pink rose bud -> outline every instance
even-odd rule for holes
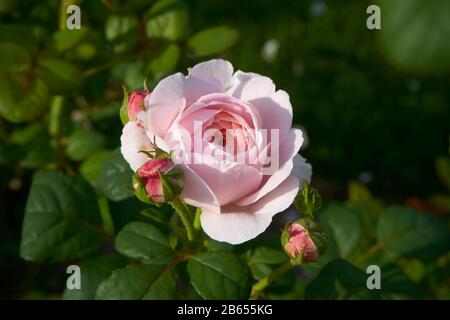
[[[159,172],[166,173],[170,171],[174,166],[170,160],[166,158],[159,158],[157,159],[152,159],[148,161],[143,165],[139,168],[137,172],[142,181],[144,187],[147,193],[151,198],[154,202],[159,203],[165,202],[162,183]]]
[[[136,117],[138,113],[144,110],[144,100],[146,96],[147,95],[145,91],[134,91],[130,96],[128,100],[128,108],[127,106],[128,118],[131,122],[132,121],[136,120]]]
[[[313,262],[317,261],[320,255],[325,250],[325,245],[326,235],[319,230],[316,223],[309,219],[301,219],[289,225],[283,234],[282,239],[283,248],[288,255],[294,260],[299,263],[306,262]]]

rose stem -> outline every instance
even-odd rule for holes
[[[188,209],[184,203],[178,198],[174,198],[170,203],[175,210],[178,214],[186,230],[187,236],[189,242],[192,242],[194,237],[194,232],[191,221],[190,216]]]
[[[290,261],[287,261],[281,265],[276,269],[269,275],[263,278],[253,285],[252,289],[251,298],[256,298],[259,294],[262,291],[271,283],[275,280],[277,279],[288,271],[292,268],[292,265]]]

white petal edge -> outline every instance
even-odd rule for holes
[[[221,85],[221,92],[225,92],[232,84],[233,67],[230,62],[222,59],[214,59],[200,63],[189,69],[189,76],[196,77],[200,79],[204,80],[208,82],[219,81]]]
[[[292,203],[299,190],[299,182],[295,177],[291,176],[269,194],[253,205],[248,207],[235,207],[222,208],[227,211],[220,213],[212,211],[204,210],[200,218],[202,227],[206,234],[213,239],[232,244],[239,244],[254,238],[266,230],[270,224],[274,215],[287,209]]]
[[[294,167],[294,163],[291,159],[295,158],[302,145],[303,141],[302,131],[299,129],[291,129],[289,132],[287,137],[280,149],[279,158],[280,168],[276,172],[263,182],[262,187],[255,192],[242,198],[236,202],[237,205],[244,206],[254,203],[273,190],[278,186],[290,175],[291,175]]]
[[[130,120],[124,127],[122,131],[121,142],[121,152],[124,158],[129,164],[133,171],[137,171],[144,163],[148,161],[148,157],[139,151],[146,150],[151,150],[152,146],[148,138],[145,133],[145,129],[136,122]]]

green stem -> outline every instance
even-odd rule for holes
[[[111,215],[109,206],[107,198],[104,196],[99,196],[98,199],[98,203],[100,210],[101,217],[103,222],[103,227],[104,229],[108,234],[113,236],[115,233],[115,229],[113,220]]]
[[[198,231],[201,230],[200,215],[201,217],[201,208],[197,208],[195,212],[194,223],[194,229]]]
[[[188,207],[178,198],[174,198],[170,203],[175,210],[178,214],[186,230],[187,237],[189,242],[192,242],[194,238],[194,231],[191,220],[190,213]]]
[[[367,251],[357,258],[356,259],[356,263],[360,264],[361,263],[365,260],[372,255],[377,252],[385,246],[385,244],[384,242],[380,242],[378,243],[377,243],[368,249]]]
[[[253,285],[252,290],[251,296],[253,299],[257,298],[262,291],[270,284],[288,271],[292,268],[292,264],[289,260],[281,265],[271,273],[271,274],[264,278],[260,280],[255,284]]]

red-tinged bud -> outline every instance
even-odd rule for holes
[[[144,91],[134,91],[130,96],[128,100],[127,112],[129,121],[135,121],[138,113],[144,110],[145,109],[144,104],[144,100],[145,98],[149,93],[148,94]]]
[[[152,159],[148,161],[138,169],[137,173],[140,178],[145,189],[148,195],[153,201],[157,203],[161,203],[165,201],[164,197],[163,186],[163,182],[161,178],[160,173],[165,174],[169,172],[175,165],[167,158],[159,158],[157,159]]]
[[[320,229],[317,224],[310,219],[301,219],[287,226],[282,236],[282,244],[285,251],[291,258],[294,263],[303,263],[316,262],[325,250],[326,246],[325,242],[326,236]]]

